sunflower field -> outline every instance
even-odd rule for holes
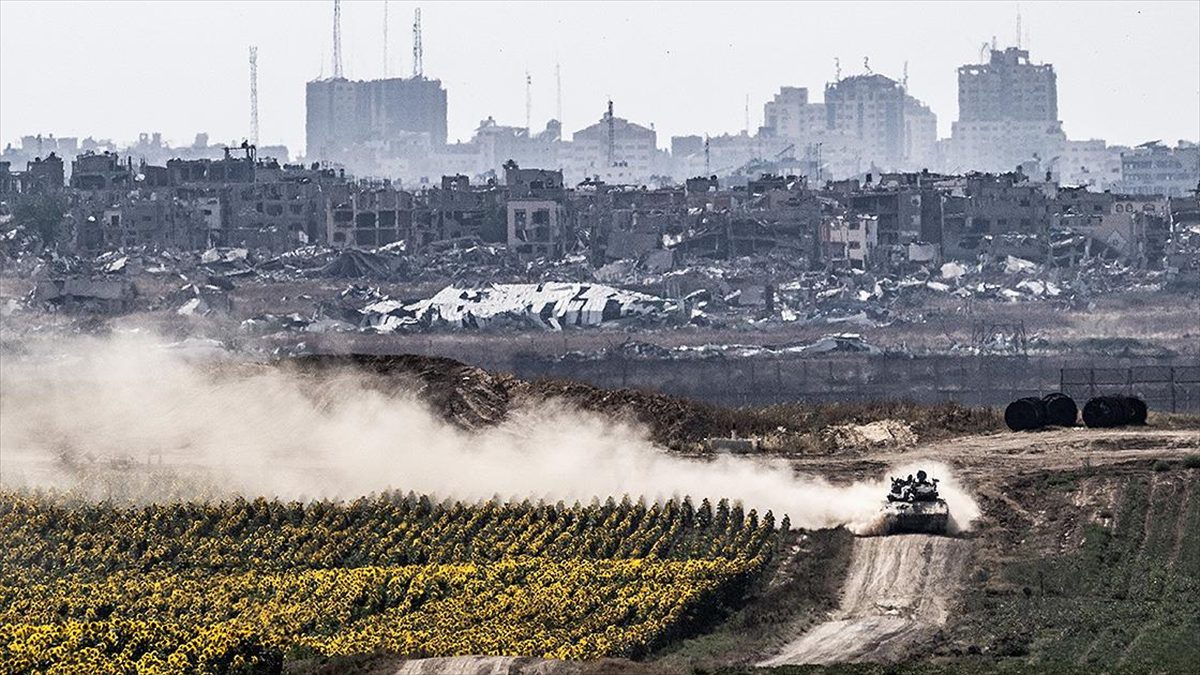
[[[280,502],[267,499],[134,505],[69,500],[58,495],[0,494],[0,672],[123,673],[278,672],[286,658],[311,655],[390,654],[415,657],[469,654],[526,655],[573,659],[639,655],[688,634],[745,596],[773,554],[786,523],[724,501],[695,505],[687,499],[651,504],[625,499],[574,505],[495,501],[470,504],[392,493],[346,502]]]

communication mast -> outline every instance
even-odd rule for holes
[[[341,17],[340,0],[334,0],[333,39],[333,79],[343,79],[341,44],[340,15]]]
[[[249,46],[249,53],[250,95],[250,133],[251,143],[257,146],[259,142],[258,96],[257,87],[257,46]]]
[[[614,166],[615,158],[615,126],[613,110],[613,102],[609,98],[605,119],[607,127],[607,162],[609,167]]]
[[[530,73],[526,70],[525,77],[526,93],[525,100],[526,124],[527,133],[532,134],[531,120],[532,100],[531,89],[532,81]]]
[[[413,35],[413,68],[412,72],[414,78],[423,78],[423,50],[421,30],[421,10],[418,6],[414,12]]]
[[[1016,46],[1019,50],[1022,46],[1022,24],[1020,6],[1018,2],[1016,10]]]

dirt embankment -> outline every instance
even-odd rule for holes
[[[610,419],[627,420],[645,427],[654,443],[677,450],[703,453],[705,438],[734,436],[758,439],[761,450],[781,454],[812,454],[845,453],[849,446],[880,447],[910,447],[918,441],[999,430],[1004,425],[997,411],[951,404],[923,405],[901,401],[821,404],[799,403],[747,408],[727,408],[660,393],[636,389],[604,389],[579,382],[560,380],[523,380],[506,373],[495,373],[450,359],[417,355],[305,355],[281,361],[280,365],[315,374],[354,368],[380,376],[372,385],[386,390],[414,388],[436,414],[463,428],[474,429],[500,423],[513,410],[523,405],[559,404],[578,408]],[[873,435],[882,432],[887,438],[882,442]]]
[[[759,664],[766,666],[813,663],[822,664],[847,661],[895,661],[903,658],[946,623],[953,599],[970,554],[970,541],[926,534],[857,538],[839,608],[830,619],[800,636],[777,655]]]

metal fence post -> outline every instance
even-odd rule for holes
[[[1175,366],[1169,367],[1170,379],[1171,412],[1173,413],[1177,412],[1176,407],[1176,391],[1175,370]]]

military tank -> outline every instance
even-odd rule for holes
[[[924,470],[917,472],[915,478],[911,475],[904,479],[893,477],[891,490],[888,494],[883,510],[885,518],[884,534],[915,533],[941,534],[946,532],[949,524],[949,509],[945,501],[939,495],[937,487],[938,479],[930,479]]]

